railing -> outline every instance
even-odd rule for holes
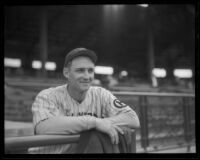
[[[187,147],[187,151],[189,152],[191,147],[192,141],[193,140],[195,141],[195,103],[194,99],[196,94],[188,93],[161,93],[139,92],[113,92],[113,94],[120,98],[125,102],[125,97],[123,100],[123,96],[129,96],[133,97],[137,97],[137,101],[131,102],[130,100],[126,103],[128,104],[135,109],[139,116],[141,128],[139,129],[140,133],[140,138],[141,146],[144,150],[144,152],[147,152],[147,148],[149,147],[153,148],[157,148],[158,143],[153,146],[153,143],[149,144],[150,139],[152,142],[160,139],[160,141],[166,139],[167,142],[172,137],[176,138],[177,137],[182,140],[176,144],[183,144],[185,143]],[[148,100],[154,101],[150,98],[171,98],[172,103],[176,98],[177,103],[176,105],[164,106],[167,104],[160,104],[156,109],[155,107],[157,100],[150,105]],[[167,131],[165,133],[161,132],[162,129]],[[181,139],[181,135],[185,139]],[[164,135],[159,137],[160,134]],[[171,111],[168,110],[171,109]],[[179,130],[176,129],[179,128]]]
[[[33,136],[13,137],[9,137],[5,138],[5,153],[8,154],[17,154],[15,153],[22,154],[27,154],[28,152],[28,148],[30,147],[47,146],[47,145],[60,144],[77,143],[79,139],[80,135],[35,135]]]
[[[28,154],[28,148],[32,147],[45,146],[59,144],[63,144],[76,143],[79,141],[80,135],[35,135],[33,136],[15,137],[9,137],[5,138],[5,153],[8,154]],[[134,130],[132,130],[132,142],[131,153],[136,153],[136,135]]]
[[[139,116],[141,128],[137,130],[137,136],[141,144],[141,149],[142,147],[146,153],[149,147],[153,147],[155,148],[159,145],[161,145],[157,143],[158,139],[162,144],[166,140],[168,144],[170,138],[175,138],[176,141],[181,140],[177,144],[185,143],[189,152],[193,139],[195,142],[195,100],[195,94],[191,93],[162,93],[140,92],[111,92],[115,95],[120,99],[135,109]],[[20,146],[26,145],[23,147],[27,148],[26,144],[27,145],[32,145],[37,144],[38,140],[40,141],[39,145],[43,145],[43,143],[49,145],[55,142],[58,137],[62,139],[61,141],[65,143],[69,143],[76,142],[77,139],[73,139],[73,136],[63,136],[57,135],[56,138],[53,134],[51,139],[45,137],[45,136],[37,137],[33,136],[26,137],[15,137],[5,138],[6,152],[11,153],[14,147],[11,146]],[[162,102],[160,99],[166,99],[171,103],[167,106],[166,100]],[[27,140],[23,145],[23,138]],[[159,102],[159,104],[154,103],[152,102]],[[155,98],[159,98],[155,100]]]

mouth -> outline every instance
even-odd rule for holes
[[[87,85],[91,83],[89,82],[79,82],[82,84],[86,84]]]

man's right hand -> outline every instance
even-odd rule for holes
[[[111,142],[114,144],[118,144],[119,142],[119,137],[118,132],[122,134],[124,134],[123,130],[118,126],[114,124],[112,124],[109,120],[98,118],[96,118],[96,123],[95,127],[96,126],[95,128],[99,131],[100,131],[109,135],[111,139]]]

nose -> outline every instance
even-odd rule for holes
[[[84,79],[91,79],[92,78],[92,74],[90,73],[88,73],[90,72],[86,70],[84,73]]]
[[[89,72],[86,70],[84,73],[84,78],[89,78],[90,76]]]

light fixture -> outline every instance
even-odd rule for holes
[[[21,67],[21,59],[17,58],[4,58],[4,66],[6,67],[10,67],[17,68]]]
[[[98,74],[111,75],[113,74],[113,68],[112,67],[104,66],[96,66],[95,69],[95,73]]]
[[[192,70],[190,69],[175,69],[173,73],[175,74],[173,75],[179,78],[191,78],[192,76]]]
[[[152,72],[155,77],[162,78],[166,77],[166,70],[163,68],[154,68],[152,71]]]
[[[33,62],[32,60],[32,68],[37,69],[41,69],[42,65],[41,61],[34,60]]]

